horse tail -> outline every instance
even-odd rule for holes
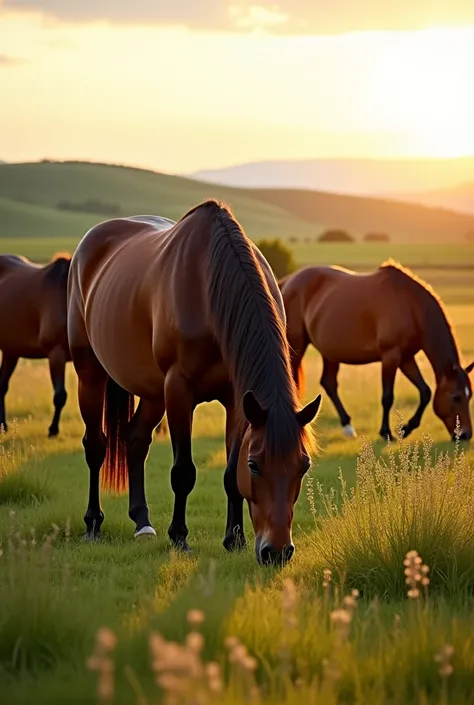
[[[305,378],[305,374],[303,364],[303,360],[301,359],[298,365],[295,367],[294,376],[298,392],[300,398],[302,398],[304,392]]]
[[[109,377],[106,386],[104,417],[104,428],[107,441],[107,448],[105,460],[101,475],[101,484],[103,489],[108,489],[118,494],[123,493],[127,486],[128,470],[126,440],[127,427],[134,413],[134,396],[125,390]]]

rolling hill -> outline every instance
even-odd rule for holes
[[[469,214],[474,214],[474,181],[449,188],[442,189],[424,192],[407,193],[395,194],[389,197],[399,201],[411,202],[434,207],[441,207],[450,209]]]
[[[19,164],[0,164],[0,238],[43,237],[66,237],[79,239],[90,226],[111,216],[104,213],[82,211],[82,205],[95,201],[119,210],[121,215],[154,213],[177,219],[189,208],[209,196],[228,202],[252,239],[267,237],[294,238],[313,242],[325,227],[343,227],[357,236],[376,230],[389,233],[393,242],[463,242],[466,232],[474,230],[474,216],[437,209],[375,198],[365,198],[299,190],[257,189],[238,189],[208,184],[185,178],[120,166],[75,162],[42,162]],[[67,201],[74,210],[57,207]]]
[[[350,195],[383,195],[390,198],[392,193],[404,193],[428,191],[454,187],[461,183],[472,181],[474,177],[474,157],[447,159],[413,159],[391,160],[351,159],[328,159],[263,161],[232,166],[227,168],[195,172],[189,176],[202,181],[237,187],[266,188],[283,188],[306,189]]]
[[[92,199],[118,206],[122,215],[157,214],[178,220],[191,206],[209,197],[225,200],[231,205],[251,237],[258,238],[268,236],[287,238],[289,234],[299,237],[314,235],[314,224],[300,220],[275,204],[260,201],[248,193],[217,186],[211,186],[187,179],[139,169],[109,165],[74,162],[56,163],[0,164],[0,237],[65,236],[82,236],[90,226],[111,216],[98,213],[73,212],[57,209],[61,200],[80,204]]]

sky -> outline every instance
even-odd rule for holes
[[[265,159],[340,157],[400,158],[412,156],[462,156],[474,154],[474,2],[467,0],[285,0],[274,2],[259,0],[0,0],[0,159],[15,161],[43,159],[82,159],[124,163],[178,173]]]

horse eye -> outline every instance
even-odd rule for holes
[[[307,456],[305,455],[303,458],[303,462],[302,475],[305,475],[308,471],[311,465],[311,459]]]
[[[255,461],[253,460],[249,460],[248,463],[249,468],[251,473],[256,476],[258,476],[260,475],[258,467]]]

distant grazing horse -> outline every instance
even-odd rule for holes
[[[434,398],[434,410],[454,439],[457,418],[459,418],[461,439],[468,440],[473,436],[469,407],[472,391],[469,375],[474,364],[462,369],[456,343],[441,302],[428,285],[397,263],[390,260],[371,274],[359,274],[335,267],[307,267],[283,279],[280,284],[287,315],[287,332],[292,355],[292,365],[295,381],[300,376],[302,359],[309,342],[321,353],[323,360],[322,386],[334,404],[346,435],[355,436],[351,420],[338,395],[337,377],[340,363],[358,365],[382,361],[383,417],[380,436],[392,438],[389,422],[389,413],[393,405],[395,377],[398,367],[420,392],[420,403],[416,412],[403,429],[405,437],[419,427],[423,413],[431,398],[430,389],[424,380],[415,360],[416,353],[423,351],[433,367],[437,386]]]
[[[49,430],[49,437],[56,436],[59,432],[60,415],[68,397],[65,388],[65,367],[70,358],[67,337],[67,281],[71,257],[67,256],[59,256],[44,267],[40,267],[21,257],[10,255],[0,255],[0,348],[3,352],[0,373],[0,424],[7,430],[5,410],[5,396],[8,390],[9,381],[20,357],[27,358],[48,358],[51,378],[54,390],[54,415]]]
[[[223,482],[229,503],[224,548],[231,550],[244,544],[243,497],[247,499],[256,536],[255,549],[259,563],[290,560],[294,550],[291,537],[293,507],[309,464],[311,435],[305,428],[317,414],[320,398],[298,411],[298,396],[291,372],[282,298],[271,269],[257,248],[252,244],[226,206],[210,200],[190,210],[174,227],[160,217],[146,216],[110,220],[93,227],[80,242],[72,261],[68,295],[68,331],[72,357],[79,379],[79,404],[85,425],[84,448],[90,472],[90,494],[85,519],[88,539],[97,537],[104,518],[99,501],[99,477],[102,464],[102,485],[122,492],[128,474],[129,515],[136,525],[135,536],[157,535],[150,522],[144,487],[144,467],[153,431],[166,412],[174,459],[170,480],[175,495],[174,510],[168,533],[174,545],[187,551],[186,502],[197,478],[191,451],[192,418],[196,405],[218,399],[227,411],[226,434],[227,466]],[[141,399],[134,412],[134,395]]]

